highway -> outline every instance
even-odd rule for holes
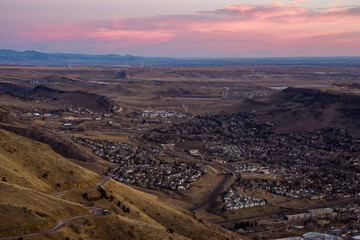
[[[53,227],[52,228],[42,232],[35,233],[24,235],[17,236],[13,237],[0,238],[0,240],[15,240],[15,239],[31,237],[49,233],[56,231],[60,229],[67,224],[72,221],[80,218],[91,217],[100,216],[105,215],[103,211],[103,209],[92,207],[84,206],[92,212],[91,214],[76,216],[66,219],[61,220]],[[53,196],[57,196],[64,193],[71,192],[79,191],[88,190],[94,189],[104,184],[110,180],[111,179],[103,175],[103,180],[100,182],[89,188],[83,189],[79,189],[71,190],[60,192],[53,194]]]

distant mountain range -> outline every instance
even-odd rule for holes
[[[309,64],[318,65],[360,65],[360,57],[293,57],[269,58],[176,58],[154,57],[146,57],[126,55],[117,55],[113,54],[103,55],[73,54],[55,53],[43,53],[35,51],[26,51],[22,52],[4,49],[0,49],[0,65],[34,65],[57,66],[118,66],[122,65],[135,66],[142,66],[146,67],[151,66],[164,66],[168,65],[187,66],[196,66],[249,65],[268,65],[272,64],[281,65]]]

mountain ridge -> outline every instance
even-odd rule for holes
[[[98,55],[87,54],[65,53],[45,53],[32,50],[28,50],[23,52],[7,49],[0,49],[0,65],[32,65],[55,66],[134,66],[152,67],[153,66],[186,66],[205,66],[248,65],[265,65],[278,64],[283,65],[306,64],[311,65],[315,64],[319,65],[336,65],[340,64],[345,65],[360,65],[360,56],[326,57],[273,57],[247,58],[243,57],[233,58],[223,58],[219,57],[207,58],[203,57],[193,58],[159,57],[147,57],[127,55],[108,54]]]

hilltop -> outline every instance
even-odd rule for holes
[[[90,110],[98,112],[109,112],[113,110],[116,104],[108,98],[95,93],[90,93],[83,91],[64,91],[51,88],[43,85],[39,85],[32,89],[27,95],[28,98],[34,98],[51,100],[57,103],[90,109]]]
[[[250,100],[244,105],[244,109],[250,109],[254,110],[258,113],[260,113],[259,120],[272,122],[276,124],[278,131],[282,132],[305,131],[317,128],[335,127],[345,129],[349,131],[354,135],[360,135],[360,110],[359,106],[360,102],[360,93],[355,90],[349,91],[353,88],[350,84],[346,89],[341,89],[335,85],[330,87],[323,88],[317,87],[290,87],[278,93],[273,95]]]
[[[20,98],[21,100],[30,101],[35,99],[39,99],[45,101],[52,101],[57,104],[84,108],[89,109],[96,112],[110,112],[117,106],[114,102],[105,96],[100,95],[95,93],[91,93],[84,91],[65,91],[52,88],[48,87],[44,85],[39,85],[31,89],[27,87],[21,86],[16,84],[6,83],[0,83],[0,93],[5,94],[10,94],[11,96]]]

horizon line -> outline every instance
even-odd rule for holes
[[[360,57],[360,55],[343,55],[339,56],[333,55],[329,55],[307,56],[272,56],[250,57],[214,57],[215,56],[207,57],[196,57],[192,56],[192,57],[169,56],[146,56],[132,55],[127,53],[123,55],[116,53],[98,53],[100,54],[92,53],[88,53],[70,52],[72,53],[64,52],[53,52],[41,51],[30,49],[21,51],[20,50],[1,48],[0,51],[12,51],[20,53],[30,52],[34,52],[44,54],[56,54],[73,55],[77,55],[100,56],[110,56],[112,55],[126,57],[126,56],[142,58],[164,58],[182,60],[201,60],[205,59],[212,60],[226,60],[257,59],[282,59],[291,58],[295,59],[306,58],[312,59],[319,58],[356,58]]]

